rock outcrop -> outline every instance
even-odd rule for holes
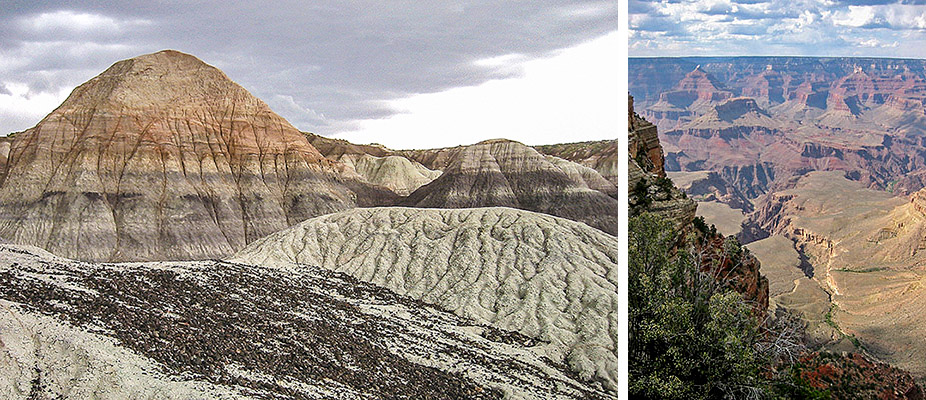
[[[644,212],[654,213],[670,221],[682,237],[688,230],[695,215],[697,205],[673,185],[665,175],[663,151],[657,133],[657,128],[634,112],[633,98],[629,104],[629,142],[628,146],[629,156],[628,170],[630,191],[629,195],[630,215],[634,216]]]
[[[447,209],[375,208],[352,210],[315,218],[257,241],[236,255],[235,261],[277,266],[287,270],[299,264],[318,265],[447,309],[459,315],[549,342],[544,348],[551,360],[565,362],[584,379],[594,379],[614,390],[617,382],[617,258],[620,250],[614,237],[580,223],[547,215],[507,208]]]
[[[0,249],[0,397],[7,399],[64,398],[204,398],[233,399],[256,398],[343,399],[369,398],[580,399],[616,399],[576,378],[564,365],[551,361],[532,338],[480,324],[339,273],[301,264],[283,270],[219,261],[116,264],[93,264],[62,259],[34,248],[2,245]]]
[[[662,150],[656,127],[635,113],[633,107],[634,102],[631,97],[629,111],[629,183],[631,187],[629,197],[631,217],[644,213],[652,213],[671,223],[674,227],[679,245],[686,245],[690,232],[701,238],[691,243],[700,258],[700,264],[704,272],[714,276],[739,293],[748,301],[752,303],[758,315],[765,315],[768,305],[768,280],[761,275],[759,261],[748,252],[743,251],[735,238],[725,237],[722,233],[706,231],[706,225],[703,232],[697,231],[693,224],[698,205],[678,189],[666,175]]]
[[[12,137],[7,164],[0,181],[0,236],[15,243],[35,245],[65,257],[104,261],[202,259],[226,256],[258,238],[311,217],[353,207],[394,203],[396,195],[383,187],[368,184],[346,165],[326,159],[309,143],[304,135],[217,69],[192,56],[174,51],[164,51],[118,62],[98,76],[76,88],[64,102],[36,126]]]
[[[619,205],[616,197],[617,187],[592,169],[573,162],[541,154],[534,149],[515,141],[496,139],[450,149],[435,154],[448,154],[441,176],[410,194],[401,204],[407,206],[434,208],[509,207],[544,213],[578,221],[612,234],[617,234]]]
[[[799,377],[813,387],[828,391],[833,398],[842,399],[877,399],[920,400],[926,398],[926,394],[909,373],[884,363],[876,362],[856,353],[837,355],[825,353],[814,353],[803,356],[799,361],[797,373]]]

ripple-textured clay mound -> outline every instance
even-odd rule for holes
[[[549,342],[544,349],[553,361],[564,361],[583,378],[602,381],[607,388],[617,388],[617,262],[619,249],[616,238],[580,223],[537,213],[505,208],[451,209],[374,208],[352,210],[315,218],[252,243],[236,255],[236,261],[291,268],[298,264],[318,265],[432,304],[438,305],[459,315]]]
[[[258,238],[308,218],[353,207],[378,205],[395,201],[395,195],[387,189],[367,183],[347,166],[324,158],[297,129],[217,69],[192,56],[174,51],[164,51],[121,61],[74,90],[64,103],[32,128],[13,136],[4,173],[0,177],[0,235],[14,243],[33,245],[73,259],[116,261],[202,259],[226,256]]]
[[[544,213],[582,222],[612,234],[617,234],[619,204],[616,198],[617,187],[593,169],[574,162],[551,156],[545,156],[534,149],[518,142],[502,139],[495,139],[447,150],[447,165],[441,176],[410,194],[400,205],[434,208],[509,207]]]
[[[33,247],[1,245],[0,250],[0,399],[86,398],[331,399],[417,398],[440,399],[489,399],[512,398],[541,399],[616,398],[579,381],[571,371],[545,357],[537,340],[480,324],[339,273],[305,265],[285,270],[218,261],[115,264],[94,264],[61,259]]]

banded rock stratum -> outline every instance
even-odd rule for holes
[[[192,56],[174,51],[164,51],[118,62],[103,73],[76,88],[60,106],[32,128],[13,136],[0,183],[0,236],[14,243],[34,245],[68,258],[105,261],[162,260],[221,258],[235,252],[251,241],[311,217],[359,206],[371,206],[395,202],[396,195],[387,189],[370,184],[344,164],[324,158],[299,131],[223,73]]]
[[[417,189],[400,203],[405,206],[435,208],[509,207],[548,214],[581,222],[611,234],[617,234],[619,204],[616,198],[618,187],[592,168],[554,156],[542,154],[535,149],[515,141],[504,139],[493,139],[466,146],[430,151],[409,152],[411,156],[421,158],[423,165],[442,168],[442,174],[431,182]]]
[[[235,256],[235,261],[290,269],[302,264],[321,266],[441,307],[464,317],[546,341],[545,351],[553,361],[564,361],[584,379],[594,378],[615,389],[617,380],[617,262],[619,251],[616,238],[580,223],[543,214],[507,208],[447,209],[396,208],[356,209],[314,218],[254,242]]]

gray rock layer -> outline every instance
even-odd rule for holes
[[[619,249],[616,238],[580,223],[542,214],[506,208],[452,209],[375,208],[352,210],[314,218],[255,242],[234,256],[237,261],[289,268],[297,264],[308,264],[346,273],[356,278],[447,309],[459,315],[549,342],[548,354],[554,361],[563,360],[583,378],[600,380],[609,388],[615,388],[617,380],[617,283]]]

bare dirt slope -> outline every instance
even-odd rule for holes
[[[237,261],[290,268],[298,264],[311,264],[346,273],[356,278],[447,309],[459,315],[550,342],[546,349],[554,361],[563,360],[584,379],[598,379],[613,389],[617,381],[617,259],[619,251],[616,238],[580,223],[542,214],[506,208],[447,209],[375,208],[353,210],[314,218],[255,242],[235,256]]]
[[[411,193],[401,204],[406,206],[436,208],[509,207],[544,213],[583,222],[591,226],[612,234],[617,234],[619,206],[616,197],[617,187],[594,169],[560,158],[543,155],[536,150],[518,142],[502,139],[497,139],[451,149],[441,176]]]

